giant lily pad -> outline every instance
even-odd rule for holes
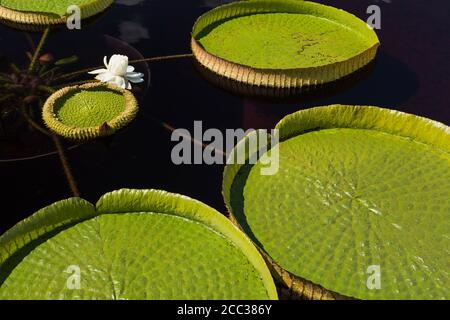
[[[113,3],[113,0],[35,0],[0,0],[0,19],[16,24],[33,25],[45,26],[49,25],[62,24],[66,22],[68,8],[73,5],[77,5],[81,10],[81,18],[88,18],[97,14],[103,11]]]
[[[0,299],[276,299],[277,295],[273,281],[263,259],[247,237],[218,212],[202,203],[186,197],[157,190],[130,190],[124,189],[104,195],[95,206],[79,198],[63,200],[41,210],[14,227],[0,237]]]
[[[349,297],[365,299],[450,299],[449,251],[450,243],[450,128],[441,123],[405,113],[374,107],[336,105],[300,111],[286,117],[278,123],[280,142],[272,146],[269,152],[279,151],[279,171],[273,175],[262,175],[261,168],[267,166],[260,159],[254,164],[228,164],[224,173],[223,193],[227,206],[237,222],[261,249],[274,266],[274,272],[294,292],[309,298],[338,298]],[[245,140],[237,148],[245,146]]]
[[[235,2],[213,9],[199,18],[194,26],[191,44],[193,52],[198,61],[208,69],[219,75],[246,84],[279,88],[294,88],[331,82],[350,74],[368,64],[375,56],[379,43],[376,33],[369,28],[366,23],[349,13],[332,7],[306,1],[288,0],[255,0]]]
[[[43,119],[46,125],[54,132],[66,138],[74,140],[85,140],[110,135],[130,123],[135,117],[138,111],[138,104],[133,94],[129,91],[110,84],[99,83],[95,82],[77,86],[67,87],[56,92],[48,98],[43,108]]]

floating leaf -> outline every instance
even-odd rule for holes
[[[219,75],[252,85],[283,88],[298,87],[321,84],[337,80],[361,68],[370,62],[375,56],[379,43],[377,36],[374,31],[368,28],[367,24],[350,13],[328,6],[306,1],[288,0],[256,0],[254,1],[240,1],[218,7],[208,12],[199,18],[193,27],[192,49],[196,58],[203,66]]]
[[[0,237],[0,299],[276,299],[277,295],[273,281],[263,259],[247,237],[237,229],[220,213],[200,202],[183,196],[155,190],[130,190],[124,189],[103,195],[95,207],[86,201],[78,198],[64,200],[42,209],[10,230]]]
[[[130,91],[124,90],[116,86],[96,82],[77,86],[67,87],[59,90],[49,97],[43,108],[43,119],[45,123],[51,130],[60,135],[69,139],[78,140],[83,140],[96,138],[102,136],[110,135],[130,123],[135,117],[138,111],[138,103],[134,96]],[[104,123],[108,124],[105,131]]]
[[[27,26],[44,26],[58,24],[62,24],[66,22],[67,11],[70,6],[77,5],[81,10],[81,14],[82,18],[87,18],[95,15],[107,9],[113,2],[113,0],[32,0],[0,0],[0,20],[15,27],[22,28],[27,28]]]
[[[450,128],[440,123],[412,115],[375,107],[337,105],[304,110],[285,117],[276,127],[280,133],[279,154],[279,171],[273,175],[262,175],[260,170],[268,165],[259,160],[255,165],[230,164],[225,168],[223,190],[227,207],[241,227],[260,246],[273,262],[275,268],[291,290],[310,298],[340,298],[344,296],[365,299],[450,299],[448,250],[450,243]],[[381,273],[379,289],[371,280],[377,267]]]

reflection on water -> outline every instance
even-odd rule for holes
[[[172,164],[170,154],[173,144],[170,140],[170,131],[150,119],[161,119],[176,128],[192,129],[194,120],[202,120],[205,128],[270,128],[286,115],[303,108],[338,103],[343,104],[376,105],[416,114],[450,124],[450,108],[448,103],[449,63],[450,49],[447,44],[449,31],[447,14],[450,9],[450,1],[430,0],[425,2],[415,1],[393,1],[389,4],[380,2],[382,9],[382,30],[378,31],[382,46],[375,64],[369,74],[341,90],[325,90],[319,95],[291,101],[267,101],[236,95],[215,86],[198,73],[191,58],[151,63],[151,87],[141,87],[139,114],[135,122],[113,138],[85,144],[67,152],[83,198],[93,201],[106,192],[123,187],[164,189],[194,197],[224,212],[221,190],[222,166],[195,165],[191,166],[177,166]],[[76,52],[80,57],[80,64],[87,67],[100,65],[104,55],[110,55],[125,48],[95,40],[105,34],[132,44],[136,51],[147,57],[190,52],[190,31],[195,20],[208,9],[229,1],[211,0],[188,1],[182,0],[117,0],[112,8],[80,31],[72,32],[62,29],[52,36],[44,50],[66,57]],[[28,161],[0,163],[0,184],[4,201],[0,226],[0,233],[36,210],[54,201],[71,196],[63,174],[59,170],[59,159],[53,155]],[[25,52],[30,49],[25,33],[0,25],[0,72],[4,71],[11,59],[23,65],[27,62]],[[369,0],[324,0],[318,1],[343,8],[365,19],[367,5],[374,3]],[[0,153],[5,151],[5,140],[0,139]],[[36,144],[29,138],[24,138],[29,145]],[[32,39],[37,43],[38,35],[32,34]],[[136,66],[141,71],[147,66]],[[54,151],[48,148],[44,153]]]
[[[249,98],[261,101],[266,101],[273,104],[300,103],[317,100],[324,97],[328,97],[347,90],[357,83],[359,83],[370,75],[376,63],[374,60],[359,70],[339,80],[323,84],[305,86],[298,88],[280,88],[261,86],[255,86],[244,83],[238,82],[234,80],[217,74],[206,68],[199,63],[195,61],[194,64],[197,70],[203,77],[216,86],[223,89],[244,99]]]
[[[116,4],[124,5],[128,6],[132,6],[137,5],[141,3],[147,1],[145,0],[116,0]]]
[[[202,6],[209,8],[213,8],[224,4],[234,2],[233,0],[202,0]]]
[[[58,53],[63,57],[74,55],[79,56],[79,63],[72,67],[78,69],[82,66],[94,66],[102,63],[104,55],[109,56],[115,53],[127,55],[132,60],[144,59],[142,54],[128,44],[113,37],[105,35],[94,34],[71,33],[67,34],[58,33],[51,36],[47,43],[48,52]],[[37,158],[54,155],[55,148],[52,141],[45,136],[33,130],[25,123],[16,124],[20,118],[16,115],[15,119],[2,118],[0,137],[2,145],[0,149],[0,163],[10,162],[14,159],[20,161],[33,160]],[[134,92],[138,99],[142,101],[150,85],[151,76],[149,68],[147,63],[142,62],[137,64],[133,64],[136,70],[144,74],[145,83],[137,86]],[[84,46],[75,48],[71,48],[69,44],[83,42]],[[89,48],[100,46],[103,51],[93,51]],[[93,77],[87,74],[81,76],[82,79],[90,79]],[[74,144],[69,142],[66,144],[70,147]],[[25,41],[25,37],[16,41]],[[38,115],[36,121],[40,120]],[[2,107],[2,111],[7,110]],[[0,106],[3,106],[0,100]]]
[[[142,40],[145,40],[150,39],[149,32],[141,23],[132,21],[124,21],[119,24],[119,31],[120,33],[119,38],[124,41],[129,43],[132,44],[136,43]]]
[[[421,114],[417,111],[411,111],[411,106],[404,103],[416,95],[420,87],[418,75],[401,61],[381,51],[375,61],[364,69],[337,82],[323,86],[320,90],[313,90],[299,96],[285,99],[280,99],[276,102],[264,100],[260,98],[246,98],[244,111],[245,127],[270,128],[286,115],[297,110],[320,105],[340,104],[371,105],[384,107],[412,113]],[[385,77],[387,71],[392,76]]]

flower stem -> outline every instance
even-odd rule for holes
[[[177,59],[191,57],[194,55],[192,54],[180,54],[178,55],[172,55],[153,57],[129,61],[130,65],[132,63],[149,62],[153,62],[160,61]],[[74,72],[68,73],[57,78],[53,81],[58,81],[66,79],[69,79],[79,75],[104,67],[105,66],[96,66],[98,67],[93,67],[79,70]]]
[[[31,72],[34,70],[37,60],[42,49],[48,36],[50,31],[50,27],[47,27],[44,32],[36,49],[32,57],[31,62],[29,66],[28,71]]]
[[[62,166],[70,188],[74,197],[80,197],[80,193],[76,183],[69,163],[66,156],[65,151],[60,140],[59,139],[56,135],[52,135],[52,138],[57,149],[57,150]]]
[[[182,137],[188,140],[190,140],[195,144],[205,149],[206,148],[210,148],[209,144],[203,143],[203,142],[188,135],[186,135],[180,132],[181,133],[176,133],[176,128],[171,125],[168,123],[158,119],[150,115],[144,115],[145,118],[151,121],[160,126],[164,129],[180,137]],[[216,148],[214,148],[215,153],[219,154],[225,157],[228,157],[227,153],[223,150]]]
[[[129,63],[151,62],[177,59],[184,58],[193,57],[193,54],[179,54],[177,55],[171,55],[155,57],[146,58],[142,59],[134,60],[129,61]]]
[[[32,38],[28,32],[24,32],[24,34],[30,46],[30,48],[33,52],[34,51],[36,50],[36,46]]]
[[[47,86],[43,85],[39,85],[41,86],[38,86],[38,89],[49,94],[53,94],[56,90],[52,87]]]
[[[52,134],[43,128],[32,119],[26,112],[22,106],[20,109],[21,114],[25,119],[32,127],[45,135],[49,136],[53,135]]]
[[[22,116],[26,119],[29,124],[37,130],[46,135],[52,139],[56,147],[63,169],[65,175],[72,193],[75,197],[79,197],[80,193],[76,183],[70,166],[63,147],[61,142],[57,136],[51,133],[43,128],[38,124],[21,108],[21,112]]]

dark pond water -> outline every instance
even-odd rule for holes
[[[80,145],[66,144],[70,149],[67,153],[83,197],[94,202],[105,192],[121,188],[156,188],[184,194],[200,200],[224,212],[221,188],[222,165],[191,165],[175,166],[170,159],[171,151],[175,143],[170,140],[171,132],[158,123],[164,122],[176,128],[192,129],[194,120],[202,120],[204,128],[232,129],[237,128],[272,128],[283,116],[303,108],[336,103],[345,104],[375,105],[412,113],[450,124],[450,110],[449,97],[450,69],[449,22],[450,2],[439,0],[418,1],[396,0],[327,0],[317,1],[339,7],[367,20],[366,8],[371,4],[379,4],[382,10],[382,29],[377,31],[382,44],[381,49],[372,70],[356,83],[351,83],[343,89],[322,92],[317,96],[286,102],[266,102],[261,100],[236,96],[220,89],[206,81],[196,70],[191,59],[184,59],[150,63],[151,79],[149,88],[141,102],[141,109],[137,119],[130,127],[110,140]],[[83,68],[101,64],[102,57],[116,52],[138,57],[137,53],[115,38],[129,44],[146,57],[173,54],[189,53],[190,31],[195,20],[200,14],[226,1],[216,0],[120,0],[110,10],[80,31],[62,31],[52,34],[44,51],[60,56],[78,54]],[[57,156],[51,155],[20,161],[13,159],[53,152],[51,145],[40,147],[43,142],[35,137],[24,136],[16,145],[0,137],[0,233],[40,208],[71,195]],[[12,60],[20,64],[26,61],[24,53],[30,47],[25,33],[0,25],[0,51],[3,61]],[[36,43],[40,36],[35,34],[31,37]],[[144,64],[137,67],[143,71]]]

